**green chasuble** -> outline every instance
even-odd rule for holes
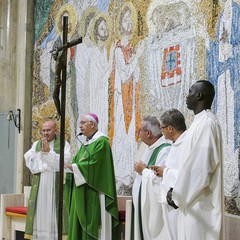
[[[87,146],[82,146],[77,154],[73,159],[72,163],[77,165],[86,182],[86,183],[77,187],[74,183],[72,194],[70,218],[68,236],[68,240],[86,240],[98,239],[98,234],[101,227],[100,199],[99,197],[100,193],[105,194],[105,209],[112,217],[112,227],[116,227],[118,224],[118,216],[117,199],[115,178],[112,154],[108,139],[106,136],[101,136]]]
[[[28,207],[26,223],[24,239],[32,239],[34,218],[37,201],[38,189],[40,181],[41,173],[36,173],[38,174],[33,174],[31,190],[29,199],[28,203]],[[68,214],[69,204],[69,199],[68,194],[69,188],[65,183],[64,190],[63,209],[62,214],[63,212],[63,235],[67,235],[68,224],[69,212]],[[55,184],[56,194],[57,197],[55,198],[56,202],[56,214],[58,214],[58,204],[59,180],[59,173],[56,172],[56,180]],[[60,154],[60,137],[56,135],[56,138],[54,142],[54,151],[58,154]],[[42,148],[42,141],[38,141],[37,145],[36,146],[36,152],[40,152]]]

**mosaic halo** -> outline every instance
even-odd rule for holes
[[[95,44],[93,45],[97,45],[97,43],[95,37],[94,27],[97,21],[101,18],[103,18],[106,22],[109,33],[108,39],[106,40],[105,45],[111,40],[112,34],[112,27],[111,18],[107,14],[100,12],[102,13],[97,14],[93,21],[91,28],[92,28],[91,38],[93,43]]]
[[[173,16],[180,19],[180,16],[185,16],[185,18],[182,22],[186,24],[184,25],[190,24],[188,21],[190,20],[190,16],[187,15],[189,12],[190,7],[188,2],[184,1],[175,2],[172,0],[167,1],[163,0],[162,1],[156,0],[154,0],[150,5],[147,11],[146,20],[149,32],[156,33],[158,30],[156,24],[154,24],[153,14],[155,11],[159,13],[161,12],[161,15],[164,16],[166,7],[171,6],[176,8],[174,8],[175,10],[171,13],[176,15]]]
[[[120,20],[122,12],[127,8],[129,8],[131,12],[133,24],[133,27],[132,32],[134,33],[135,30],[137,26],[137,14],[136,10],[134,6],[131,2],[129,2],[125,3],[120,9],[116,20],[116,34],[117,38],[121,38],[122,34],[120,31]]]
[[[62,34],[63,28],[62,18],[67,15],[69,18],[68,25],[69,23],[68,31],[68,35],[70,38],[73,34],[76,28],[77,22],[77,16],[76,11],[72,5],[70,4],[64,4],[59,10],[56,16],[56,32],[60,35]]]
[[[94,14],[94,16],[98,15],[96,14],[99,13],[98,9],[92,6],[91,6],[87,8],[83,13],[80,20],[80,36],[84,37],[86,33],[85,26],[86,19],[89,15]]]
[[[147,24],[148,28],[149,31],[152,32],[156,32],[157,30],[155,24],[153,23],[152,16],[154,11],[162,5],[162,3],[160,2],[153,1],[150,5],[147,12],[146,19]]]

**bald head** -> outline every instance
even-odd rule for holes
[[[55,122],[51,120],[47,120],[49,121],[45,121],[42,126],[42,127],[46,126],[50,126],[54,128],[56,128],[56,126],[57,126]]]

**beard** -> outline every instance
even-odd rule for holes
[[[109,35],[109,33],[108,33],[103,36],[98,35],[100,34],[97,35],[99,39],[99,40],[104,41],[106,41],[108,39]]]

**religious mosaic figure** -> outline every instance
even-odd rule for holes
[[[101,131],[106,134],[108,133],[108,99],[109,93],[108,95],[109,78],[112,68],[113,55],[114,47],[110,48],[109,59],[108,54],[106,47],[107,41],[109,40],[111,32],[111,28],[109,16],[103,13],[99,13],[94,19],[92,26],[92,40],[95,46],[92,48],[91,55],[89,71],[90,76],[89,81],[90,90],[89,91],[89,111],[97,114],[102,120],[99,124],[99,128],[103,130]]]
[[[207,69],[208,77],[215,86],[216,90],[215,111],[219,119],[222,128],[224,165],[226,171],[224,171],[224,183],[225,187],[224,191],[227,201],[232,198],[235,200],[238,208],[230,211],[239,211],[240,207],[240,195],[239,182],[240,178],[239,167],[239,120],[240,114],[239,107],[240,109],[239,100],[239,82],[240,74],[239,70],[240,66],[240,33],[239,29],[240,13],[239,1],[226,0],[221,2],[223,11],[222,10],[219,20],[216,35],[216,40],[210,42],[210,47],[207,52]]]
[[[91,38],[92,28],[91,28],[93,21],[94,17],[98,11],[94,6],[89,6],[83,13],[81,17],[80,24],[80,33],[83,39],[81,44],[78,44],[76,48],[76,56],[75,60],[76,76],[76,89],[78,109],[78,114],[79,116],[88,111],[89,111],[89,89],[88,89],[90,78],[90,73],[89,69],[90,65],[90,60],[91,52],[93,47],[93,43]],[[80,129],[79,128],[79,118],[76,124],[76,130]]]
[[[156,1],[153,1],[148,10],[147,17],[147,21],[149,30],[149,34],[147,40],[147,50],[146,54],[147,62],[147,81],[149,81],[149,89],[151,97],[151,102],[156,107],[155,111],[163,111],[170,108],[177,108],[184,112],[185,106],[185,94],[188,90],[191,84],[191,80],[194,79],[194,63],[195,45],[196,39],[194,30],[191,19],[190,11],[188,5],[184,2],[180,1],[176,3],[171,3],[163,5]]]
[[[136,49],[134,48],[131,41],[136,24],[137,15],[133,4],[129,3],[125,3],[121,8],[117,20],[117,30],[119,35],[119,39],[116,44],[113,74],[112,84],[113,94],[113,103],[111,111],[111,124],[115,124],[110,128],[110,135],[112,138],[112,148],[114,159],[116,177],[119,183],[127,185],[132,181],[131,178],[132,168],[137,147],[137,136],[136,131],[140,123],[140,85],[139,87],[140,69],[138,63],[139,58],[143,52],[143,45],[141,42]]]

